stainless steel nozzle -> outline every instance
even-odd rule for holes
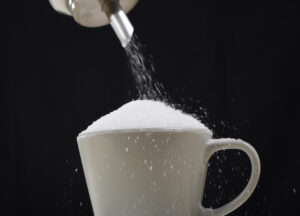
[[[98,27],[103,26],[110,23],[121,43],[125,48],[131,39],[134,29],[128,18],[126,14],[135,6],[138,0],[49,0],[54,9],[61,13],[72,16],[75,20],[75,21],[83,26],[90,27]]]
[[[109,19],[112,27],[120,41],[123,47],[126,47],[127,45],[130,41],[133,34],[134,29],[126,14],[124,12],[119,4],[119,1],[111,0],[109,2],[109,0],[102,5],[102,9],[105,13]]]

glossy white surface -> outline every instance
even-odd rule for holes
[[[257,183],[260,172],[259,159],[254,149],[248,144],[240,140],[230,139],[210,140],[212,135],[200,130],[149,130],[144,131],[128,130],[105,132],[99,132],[80,135],[78,139],[79,148],[87,184],[95,216],[118,215],[125,215],[136,216],[149,215],[162,216],[166,215],[179,216],[188,216],[225,215],[240,206],[252,193]],[[248,155],[252,165],[252,171],[250,180],[244,191],[235,199],[226,205],[216,210],[202,208],[202,197],[206,179],[207,162],[214,151],[231,148],[244,150]]]

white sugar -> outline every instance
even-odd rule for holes
[[[203,129],[210,133],[208,128],[198,120],[190,115],[186,114],[179,110],[173,108],[162,102],[149,100],[136,100],[125,104],[118,109],[102,117],[93,123],[85,130],[81,134],[94,132],[105,131],[117,130],[144,129]]]
[[[162,84],[156,80],[153,76],[155,73],[155,69],[152,57],[150,53],[145,52],[144,46],[135,34],[126,48],[126,51],[128,62],[129,69],[131,73],[138,95],[139,99],[151,99],[160,100],[165,99],[168,97],[166,92]]]

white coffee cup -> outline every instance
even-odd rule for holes
[[[259,158],[254,148],[244,141],[237,139],[212,139],[212,135],[208,130],[196,129],[140,129],[135,130],[126,130],[106,131],[82,134],[77,138],[86,180],[93,209],[95,216],[144,216],[148,215],[157,216],[206,216],[211,215],[216,216],[225,215],[233,211],[248,199],[257,184],[260,173],[260,163]],[[226,149],[236,149],[244,151],[250,159],[252,168],[250,179],[244,190],[232,201],[217,209],[207,209],[202,206],[202,200],[205,184],[208,161],[214,152]]]

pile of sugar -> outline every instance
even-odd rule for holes
[[[173,108],[162,102],[149,100],[136,100],[125,104],[118,109],[102,117],[96,121],[91,124],[87,129],[81,132],[81,134],[103,131],[119,130],[138,129],[201,129],[210,132],[208,128],[198,120],[190,115],[186,114],[179,110]]]

